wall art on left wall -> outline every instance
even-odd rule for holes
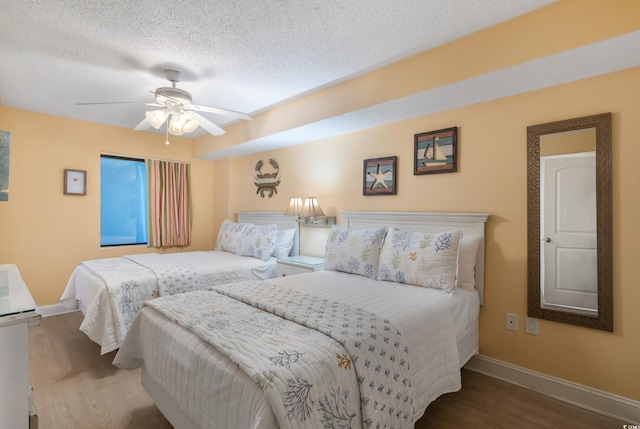
[[[9,193],[9,183],[10,149],[10,132],[0,130],[0,201],[8,201]]]
[[[64,169],[64,189],[63,191],[65,195],[77,195],[82,196],[86,195],[86,170],[80,170]]]

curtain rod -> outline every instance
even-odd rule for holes
[[[121,158],[137,159],[146,160],[162,161],[169,162],[176,162],[180,163],[191,164],[191,162],[189,161],[181,161],[175,160],[165,159],[150,157],[145,157],[132,155],[114,154],[116,153],[101,152],[100,155],[116,157]]]

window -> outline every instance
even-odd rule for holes
[[[141,159],[127,158],[101,155],[100,174],[100,243],[101,247],[125,245],[146,244],[148,240],[147,199],[147,182],[145,161]]]

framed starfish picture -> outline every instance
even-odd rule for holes
[[[396,172],[397,156],[390,156],[381,158],[369,159],[364,160],[363,173],[363,195],[395,195],[397,191]]]

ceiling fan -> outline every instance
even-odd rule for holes
[[[207,112],[231,116],[242,119],[248,120],[252,119],[249,115],[226,109],[202,105],[192,104],[192,97],[190,93],[176,87],[176,83],[180,81],[180,72],[175,70],[165,70],[165,76],[172,83],[172,87],[160,87],[151,92],[155,94],[155,102],[113,102],[91,103],[78,103],[78,105],[119,104],[144,104],[148,106],[160,107],[162,109],[147,111],[144,118],[133,130],[144,130],[152,126],[158,130],[166,121],[168,134],[179,135],[192,132],[199,126],[211,134],[217,136],[225,133],[224,130],[197,112]]]

